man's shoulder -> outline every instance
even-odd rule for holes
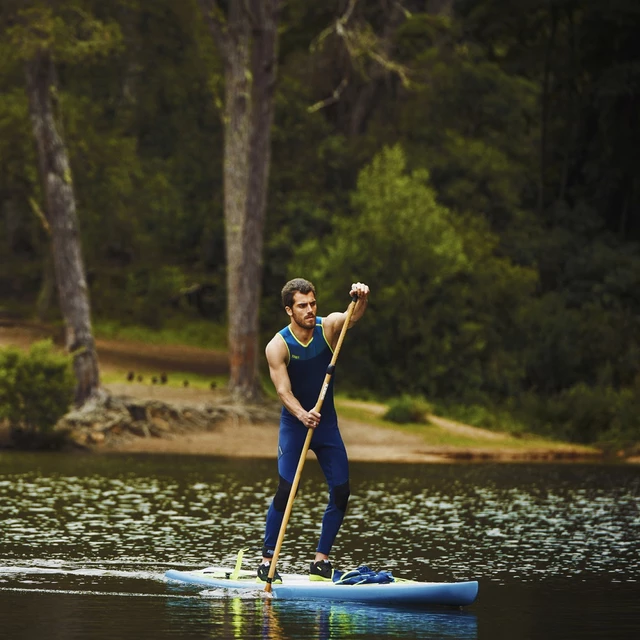
[[[326,337],[330,340],[336,332],[341,326],[340,321],[343,320],[343,315],[339,312],[335,312],[330,314],[322,319],[322,327]]]
[[[270,351],[271,352],[278,352],[282,350],[286,350],[286,341],[282,330],[276,333],[269,341],[266,346],[266,351],[268,355]]]
[[[289,324],[282,328],[282,329],[275,333],[270,342],[279,343],[286,343],[292,334]]]

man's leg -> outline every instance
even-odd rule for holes
[[[329,489],[329,500],[323,517],[321,534],[316,551],[315,562],[327,560],[336,537],[343,521],[347,506],[350,493],[348,460],[346,451],[339,431],[336,427],[326,434],[321,443],[311,444],[325,476]]]
[[[267,562],[273,557],[284,514],[290,493],[292,483],[288,481],[280,474],[278,487],[267,513],[263,550],[263,562]]]
[[[284,514],[289,497],[292,484],[307,433],[305,429],[281,426],[279,437],[278,454],[278,463],[279,483],[276,493],[267,513],[263,550],[262,549],[263,562],[269,562],[274,553]]]

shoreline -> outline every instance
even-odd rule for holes
[[[101,372],[110,378],[123,380],[102,385],[116,399],[127,399],[134,403],[163,403],[172,415],[179,411],[183,423],[179,424],[152,408],[146,424],[128,422],[107,427],[103,416],[85,424],[82,437],[76,440],[74,450],[79,453],[106,455],[120,453],[203,455],[224,457],[277,459],[278,410],[258,417],[249,412],[229,410],[229,400],[224,391],[205,388],[124,382],[129,370],[146,370],[145,379],[150,380],[149,371],[196,371],[210,375],[223,373],[227,359],[222,353],[190,347],[149,345],[116,340],[97,340]],[[340,428],[350,460],[388,463],[517,462],[585,462],[640,463],[640,457],[608,457],[596,449],[577,445],[542,441],[529,444],[509,435],[463,424],[437,416],[431,416],[423,434],[374,423],[387,410],[384,405],[341,398],[337,401]],[[0,346],[12,345],[25,348],[36,339],[45,337],[46,331],[14,326],[0,328]],[[0,427],[0,451],[19,451],[10,446],[8,427]],[[189,411],[196,412],[204,408],[205,412],[199,415],[200,426],[190,425]],[[342,416],[340,407],[348,408],[350,417]],[[428,441],[427,430],[435,437],[435,443]],[[454,444],[437,444],[439,440]],[[219,415],[210,419],[211,412]],[[457,439],[466,444],[455,444]]]
[[[391,448],[380,442],[350,442],[349,434],[351,429],[342,425],[341,430],[350,462],[421,464],[482,463],[598,463],[607,461],[602,455],[596,454],[589,455],[569,450],[538,449],[532,450],[516,450],[473,448],[428,447],[423,444],[413,448],[410,443],[396,441]],[[224,426],[222,431],[189,434],[176,439],[140,438],[134,441],[123,442],[109,448],[94,448],[90,453],[101,455],[128,454],[192,455],[218,457],[252,459],[277,459],[277,426],[266,427],[272,434],[264,436],[264,425],[246,425],[239,427]],[[389,431],[393,439],[396,432]],[[311,452],[309,457],[315,457]],[[619,460],[624,463],[629,461]]]
[[[563,444],[553,447],[512,448],[492,445],[472,446],[429,445],[421,436],[350,419],[339,419],[340,429],[351,462],[425,464],[478,463],[640,463],[640,457],[626,459],[608,458],[599,452]],[[62,452],[72,452],[78,455],[111,455],[130,454],[202,456],[251,459],[277,459],[278,423],[271,420],[253,422],[233,416],[225,418],[206,428],[188,431],[165,430],[161,433],[121,433],[113,439],[97,438],[71,439],[69,444],[61,449]],[[8,427],[0,427],[0,453],[29,451],[11,446]]]

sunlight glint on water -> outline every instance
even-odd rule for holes
[[[500,579],[515,572],[520,580],[538,579],[542,575],[564,576],[605,571],[631,581],[639,578],[640,527],[637,484],[610,488],[588,479],[580,486],[552,477],[543,485],[545,467],[531,468],[536,481],[509,487],[497,471],[499,483],[494,480],[495,468],[480,478],[464,478],[464,466],[418,473],[388,476],[383,480],[356,477],[348,515],[336,549],[344,566],[370,563],[405,574],[419,572],[421,578],[469,578]],[[5,541],[2,553],[6,556],[44,560],[54,558],[76,562],[130,558],[133,562],[178,563],[197,566],[211,562],[232,562],[238,548],[249,546],[248,558],[259,551],[265,510],[275,487],[272,476],[258,477],[253,484],[243,477],[242,463],[230,468],[236,472],[216,473],[213,464],[191,479],[139,474],[125,476],[41,474],[36,471],[15,474],[0,480],[0,531]],[[284,569],[314,545],[326,498],[320,476],[312,470],[297,499],[281,563]],[[447,483],[452,470],[462,477]]]

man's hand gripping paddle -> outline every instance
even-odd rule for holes
[[[314,430],[309,428],[301,453],[287,503],[270,567],[264,591],[270,593],[272,589],[272,583],[276,569],[276,565],[282,545],[299,483]],[[354,295],[346,313],[346,318],[330,363],[328,366],[324,381],[317,401],[313,410],[319,413],[321,408],[334,372],[337,359],[354,311],[358,298]]]

